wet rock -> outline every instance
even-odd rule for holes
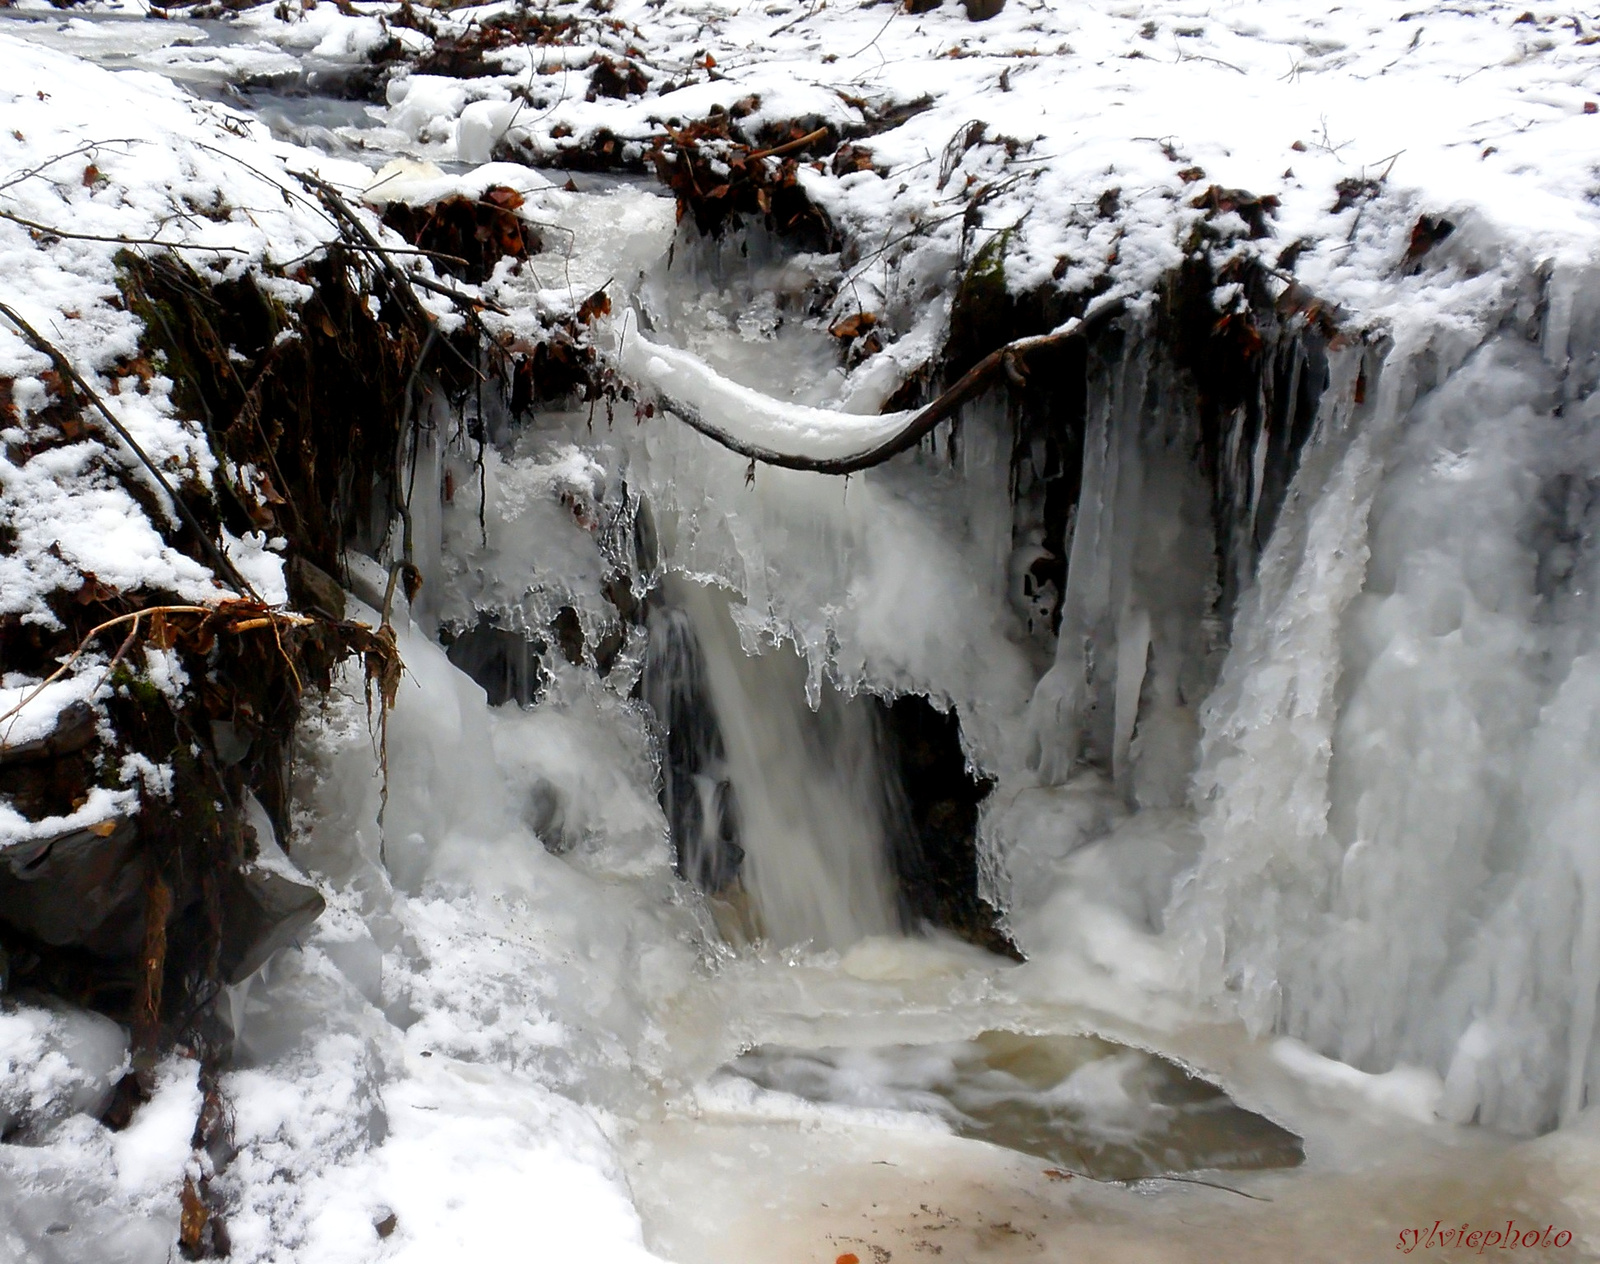
[[[231,983],[238,983],[252,974],[276,951],[291,944],[314,923],[326,906],[322,896],[311,884],[296,880],[285,872],[286,865],[249,865],[228,874],[222,885],[224,932],[220,964],[222,975]]]
[[[446,647],[447,656],[454,665],[483,687],[492,707],[515,701],[520,706],[532,706],[542,696],[547,674],[539,657],[547,649],[543,640],[531,640],[523,631],[498,627],[484,615],[475,625],[456,634]]]
[[[289,562],[286,573],[288,591],[291,601],[299,608],[323,613],[335,619],[343,619],[345,614],[345,594],[341,585],[328,573],[302,557],[295,557]]]
[[[903,827],[896,832],[891,855],[903,918],[911,927],[924,923],[939,926],[998,954],[1021,959],[1021,953],[999,927],[999,912],[979,896],[977,832],[980,805],[995,783],[972,773],[961,745],[959,718],[954,710],[941,712],[924,697],[909,695],[881,704],[887,751],[903,797]]]
[[[0,767],[17,763],[54,758],[79,751],[87,747],[95,738],[98,720],[94,710],[85,702],[74,702],[60,712],[53,730],[45,736],[29,741],[0,746]]]
[[[0,921],[45,944],[57,947],[77,946],[106,957],[130,956],[138,951],[142,934],[142,909],[147,860],[136,848],[137,830],[131,819],[115,818],[104,823],[13,846],[0,851]]]

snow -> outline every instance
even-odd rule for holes
[[[388,730],[386,803],[358,680],[348,675],[305,727],[292,851],[329,900],[320,924],[226,998],[240,1053],[223,1086],[238,1154],[216,1177],[239,1261],[429,1260],[526,1252],[637,1264],[660,1242],[718,1240],[661,1192],[699,1181],[764,1207],[781,1193],[703,1138],[754,1118],[754,1144],[801,1161],[795,1119],[844,1152],[878,1134],[709,1077],[748,1042],[963,1043],[1002,1014],[1019,1029],[1114,1028],[1218,1062],[1321,1139],[1372,1107],[1458,1145],[1446,1119],[1523,1129],[1585,1120],[1600,943],[1593,847],[1596,667],[1587,608],[1535,611],[1521,516],[1535,487],[1592,464],[1587,401],[1551,423],[1548,378],[1587,354],[1600,82],[1585,18],[1491,3],[1385,6],[1012,3],[985,24],[942,8],[618,2],[605,18],[582,16],[574,46],[518,45],[492,54],[500,73],[462,81],[402,73],[342,123],[263,122],[174,85],[280,84],[356,66],[392,32],[390,5],[257,7],[215,25],[59,17],[39,0],[0,25],[0,210],[59,229],[166,241],[214,276],[307,256],[333,231],[289,173],[314,170],[374,204],[516,188],[547,249],[484,284],[491,330],[529,341],[604,285],[614,286],[616,366],[750,441],[809,456],[859,452],[905,420],[877,410],[941,348],[954,282],[992,245],[1010,288],[1125,297],[1135,320],[1204,229],[1214,261],[1255,256],[1324,301],[1346,322],[1329,406],[1225,664],[1193,629],[1208,592],[1204,496],[1181,461],[1185,398],[1134,350],[1097,392],[1060,646],[1029,640],[1014,595],[1005,413],[988,402],[968,409],[954,462],[919,452],[847,484],[760,470],[666,419],[545,415],[475,466],[443,408],[418,459],[421,598],[396,612],[407,673]],[[787,706],[818,705],[828,685],[924,693],[959,707],[969,757],[1001,782],[984,823],[989,885],[1031,961],[1021,968],[874,936],[832,954],[730,954],[669,868],[647,720],[628,699],[645,647],[629,630],[609,681],[556,662],[540,707],[493,709],[432,638],[487,613],[529,631],[574,608],[591,650],[614,618],[605,596],[644,497],[660,534],[648,579],[667,571],[737,593],[724,649],[798,650]],[[200,1094],[192,1061],[163,1063],[155,1096],[119,1135],[88,1119],[124,1062],[125,1040],[82,1015],[20,1007],[0,1015],[0,1110],[34,1131],[3,1158],[0,1203],[35,1241],[70,1211],[79,1258],[162,1260],[170,1247]],[[96,579],[209,604],[229,595],[148,518],[124,481],[146,477],[100,432],[22,458],[47,361],[0,325],[0,369],[19,411],[0,457],[0,612],[53,627],[47,597]],[[637,159],[666,130],[756,97],[735,125],[751,144],[798,118],[852,132],[874,166],[840,175],[801,162],[797,179],[841,235],[840,255],[786,256],[758,233],[711,247],[674,234],[671,202],[634,186],[577,194],[499,154],[549,155],[609,128]],[[51,237],[0,219],[0,292],[65,351],[157,464],[209,484],[219,471],[198,420],[177,415],[169,379],[118,376],[140,332],[116,296],[115,243]],[[7,744],[43,737],[67,704],[95,700],[108,660],[97,651],[4,723]],[[154,762],[54,822],[0,813],[8,842],[98,823],[163,783]],[[226,538],[232,560],[269,603],[285,599],[278,540]],[[1212,183],[1278,199],[1265,236],[1194,203]],[[653,91],[637,99],[585,98],[598,52],[638,61]],[[875,312],[887,345],[847,373],[826,330],[856,312]],[[1114,1114],[1122,1071],[1107,1065],[1073,1083],[1079,1101]],[[1447,216],[1455,231],[1419,261],[1405,257],[1420,215]],[[448,35],[512,9],[494,5],[429,14]],[[1106,777],[1074,770],[1086,742],[1110,751]],[[682,1169],[664,1172],[641,1137],[664,1134]],[[384,567],[365,558],[359,596],[381,601]],[[1147,392],[1172,433],[1134,431]],[[1581,1150],[1561,1189],[1592,1180],[1593,1152]],[[7,674],[0,712],[39,684]],[[1365,413],[1349,402],[1363,366],[1375,383]],[[1371,195],[1337,207],[1346,180],[1374,180]],[[1511,843],[1486,836],[1499,810],[1517,831]],[[895,127],[873,121],[929,97]],[[1508,346],[1537,325],[1539,350]]]
[[[127,1068],[127,1039],[119,1026],[94,1013],[54,1007],[22,1007],[0,1014],[0,1130],[37,1129],[73,1113],[97,1113],[105,1104],[115,1082]]]
[[[782,402],[722,377],[692,354],[651,341],[625,318],[618,333],[618,364],[633,377],[656,387],[672,405],[685,406],[740,441],[772,453],[821,460],[844,458],[866,452],[901,430],[914,415],[913,411],[864,416]]]
[[[189,1059],[170,1059],[159,1069],[157,1082],[150,1098],[136,1113],[128,1127],[112,1136],[111,1147],[119,1184],[127,1195],[141,1199],[171,1201],[191,1155],[190,1143],[203,1098],[198,1083],[198,1063]]]

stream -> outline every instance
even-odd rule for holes
[[[579,1218],[638,1215],[639,1259],[728,1264],[1357,1260],[1461,1255],[1407,1236],[1439,1226],[1541,1231],[1519,1258],[1572,1260],[1600,1253],[1600,1128],[1586,1096],[1600,1080],[1593,997],[1600,968],[1597,519],[1595,398],[1574,399],[1527,339],[1498,335],[1437,379],[1358,347],[1332,355],[1315,431],[1230,627],[1218,626],[1209,493],[1192,456],[1193,403],[1135,331],[1092,380],[1066,590],[1041,595],[1028,568],[1042,547],[1016,507],[1012,417],[986,397],[920,449],[846,480],[751,465],[666,416],[572,404],[516,420],[500,401],[432,405],[410,470],[419,595],[393,597],[407,674],[389,724],[383,777],[354,674],[304,723],[293,856],[330,900],[316,931],[229,993],[239,1154],[227,1172],[240,1251],[291,1235],[306,1260],[338,1260],[348,1225],[399,1218],[393,1258],[417,1259],[462,1216],[543,1258],[593,1258]],[[526,263],[547,284],[586,293],[614,280],[613,336],[687,351],[710,373],[781,402],[867,414],[884,402],[846,372],[807,304],[835,265],[756,231],[701,241],[655,185],[554,172],[526,193],[547,248]],[[337,97],[360,63],[319,45],[299,57],[240,38],[228,22],[4,16],[0,30],[115,67],[155,71],[264,120],[279,139],[391,171],[386,197],[437,174],[387,166],[415,158],[379,107]],[[979,774],[973,889],[1017,954],[992,952],[903,898],[917,804],[886,703],[902,694],[960,718],[947,747]],[[544,1235],[519,1208],[554,1137],[628,1194],[596,1192]],[[136,1227],[81,1213],[41,1259],[160,1260]],[[307,1170],[286,1182],[265,1122],[300,1085]],[[385,567],[351,555],[351,616],[380,621]]]

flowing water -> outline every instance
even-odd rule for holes
[[[897,930],[895,899],[888,867],[889,799],[885,791],[885,764],[872,713],[863,699],[846,699],[829,690],[815,713],[804,702],[804,665],[796,655],[775,646],[755,655],[745,653],[725,595],[689,583],[671,582],[664,591],[675,604],[654,614],[645,696],[670,733],[690,734],[698,747],[683,753],[696,769],[692,777],[668,770],[674,794],[693,801],[683,809],[669,802],[669,817],[682,835],[682,871],[715,892],[727,892],[735,880],[748,903],[747,939],[762,938],[776,945],[842,949],[870,935],[885,935]]]
[[[327,1032],[430,1068],[497,1066],[559,1089],[603,1120],[650,1249],[673,1261],[1347,1261],[1385,1258],[1434,1224],[1562,1230],[1520,1258],[1600,1258],[1600,1042],[1594,1037],[1600,973],[1599,423],[1588,372],[1596,331],[1557,304],[1538,322],[1403,350],[1347,349],[1334,357],[1302,463],[1231,620],[1221,616],[1209,492],[1195,465],[1196,404],[1133,329],[1121,360],[1095,368],[1059,639],[1037,637],[1014,578],[1039,549],[1012,520],[1009,418],[994,404],[968,408],[953,463],[945,443],[846,482],[746,465],[665,418],[637,426],[549,410],[518,426],[487,405],[484,453],[441,408],[419,447],[416,528],[424,594],[401,644],[409,675],[389,728],[387,800],[356,702],[335,699],[307,735],[298,859],[338,894],[304,966],[279,963],[233,997],[243,1076],[279,1074]],[[539,213],[572,230],[540,265],[620,278],[653,335],[778,398],[843,407],[852,401],[804,310],[816,262],[673,241],[671,205],[639,188],[549,193]],[[965,755],[996,783],[981,820],[982,883],[1028,960],[1021,965],[933,931],[904,932],[889,860],[899,811],[874,712],[857,692],[917,692],[959,712]],[[529,647],[569,610],[586,667]],[[623,627],[605,589],[620,573],[649,612]],[[276,105],[275,125],[316,141],[329,122]],[[498,707],[457,668],[496,666]],[[353,583],[375,605],[381,582],[356,564]],[[595,646],[620,645],[601,683]]]

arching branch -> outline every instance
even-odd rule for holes
[[[1113,300],[1094,310],[1087,318],[1071,320],[1053,332],[1013,340],[982,359],[941,395],[911,417],[899,430],[860,452],[837,457],[821,458],[783,452],[743,440],[707,419],[698,408],[651,386],[660,404],[698,432],[752,462],[783,468],[832,475],[847,475],[876,466],[913,447],[962,406],[980,395],[997,375],[1004,372],[1014,381],[1021,381],[1020,362],[1034,351],[1088,338],[1125,309],[1121,300]]]

